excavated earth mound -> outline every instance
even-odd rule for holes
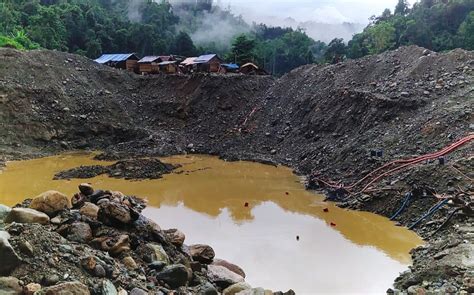
[[[393,173],[373,183],[365,190],[356,186],[351,190],[334,191],[330,184],[337,183],[346,187],[375,169],[393,160],[405,159],[436,152],[474,132],[474,52],[459,49],[439,54],[413,45],[376,55],[332,65],[309,65],[298,68],[277,80],[270,77],[233,75],[153,76],[140,76],[98,65],[83,57],[52,51],[21,52],[10,49],[0,49],[0,153],[4,159],[23,158],[76,149],[101,149],[105,152],[102,158],[117,160],[127,158],[188,153],[214,154],[230,160],[241,159],[288,165],[307,177],[309,187],[327,191],[329,195],[339,197],[342,206],[375,212],[390,217],[400,208],[407,192],[413,194],[407,205],[394,219],[402,225],[412,225],[436,204],[447,197],[453,199],[413,228],[431,243],[414,251],[414,266],[396,281],[396,288],[415,292],[419,289],[438,292],[459,291],[473,292],[474,285],[472,259],[474,254],[473,243],[472,199],[473,185],[472,140],[439,159],[433,158]]]

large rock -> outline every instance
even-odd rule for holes
[[[88,223],[81,222],[77,222],[72,224],[68,227],[67,232],[65,236],[68,240],[81,243],[88,243],[92,238],[92,232],[91,228]]]
[[[170,260],[166,252],[161,245],[152,243],[148,244],[147,243],[147,247],[152,250],[151,255],[152,262],[156,262],[157,261],[162,262],[168,264],[170,263]]]
[[[246,276],[246,275],[242,268],[234,264],[222,259],[213,259],[215,260],[211,263],[214,265],[217,265],[225,267],[230,270],[239,275],[245,278]]]
[[[234,295],[240,292],[245,290],[252,289],[252,287],[248,284],[244,282],[240,282],[232,285],[228,287],[223,291],[222,295]]]
[[[176,229],[171,229],[164,231],[167,235],[172,244],[173,244],[178,247],[180,247],[184,244],[185,238],[185,234],[182,232]]]
[[[87,183],[81,183],[78,187],[81,193],[85,195],[85,196],[89,196],[93,194],[94,194],[94,190],[91,184]]]
[[[138,216],[132,216],[130,208],[125,205],[116,202],[112,202],[107,200],[102,201],[104,202],[100,202],[98,215],[98,219],[108,225],[115,225],[116,223],[129,224],[138,218]]]
[[[99,208],[98,206],[94,204],[89,202],[85,202],[83,206],[81,207],[80,212],[81,214],[86,216],[92,219],[97,219],[98,216]]]
[[[72,281],[74,282],[68,282],[62,283],[49,287],[43,289],[38,292],[39,294],[50,295],[90,295],[90,293],[88,287],[80,282],[76,281]]]
[[[130,250],[130,240],[128,235],[121,235],[118,239],[116,243],[108,250],[111,255],[113,256],[117,256],[124,252],[126,252]]]
[[[211,263],[215,256],[215,253],[211,246],[200,244],[195,244],[197,245],[193,245],[189,246],[189,251],[193,259],[196,261],[207,264]]]
[[[138,268],[138,266],[134,259],[130,256],[127,256],[122,259],[122,262],[127,269],[130,270],[134,270]]]
[[[216,289],[211,283],[207,282],[206,281],[203,285],[199,286],[198,290],[198,294],[203,295],[218,295],[219,293]]]
[[[34,295],[36,291],[37,292],[41,290],[41,285],[37,283],[30,283],[25,286],[24,285],[23,291],[23,295]]]
[[[49,216],[42,212],[40,212],[36,210],[28,208],[13,208],[10,212],[5,219],[5,222],[8,223],[16,222],[17,223],[31,223],[48,224],[50,219]]]
[[[2,204],[0,204],[0,223],[2,223],[11,210],[11,208]]]
[[[157,274],[156,278],[164,282],[172,288],[178,288],[187,284],[188,280],[188,272],[187,268],[183,265],[179,264],[174,265],[166,266],[162,271]]]
[[[5,295],[21,295],[23,292],[22,288],[18,279],[14,277],[0,277],[0,294]]]
[[[129,295],[147,295],[150,294],[146,291],[142,289],[138,288],[134,288],[130,291]]]
[[[113,283],[108,280],[104,280],[102,283],[102,290],[101,294],[104,295],[118,295],[118,292],[116,288]]]
[[[65,195],[57,191],[48,191],[39,195],[33,199],[30,205],[30,208],[43,212],[51,216],[52,215],[67,208],[71,208],[71,204],[69,198]]]
[[[209,265],[207,274],[210,281],[214,283],[218,286],[222,288],[226,288],[232,285],[240,282],[244,282],[244,278],[241,276],[237,274],[222,266],[216,265]]]

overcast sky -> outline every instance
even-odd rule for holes
[[[231,10],[238,14],[242,14],[247,21],[266,22],[272,22],[278,19],[282,20],[286,18],[290,17],[299,22],[312,21],[328,23],[355,22],[364,24],[368,23],[368,18],[373,15],[380,15],[385,8],[391,8],[392,12],[398,0],[219,0],[214,2],[220,2],[220,5],[226,7],[230,4]]]

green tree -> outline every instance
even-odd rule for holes
[[[67,49],[66,44],[66,37],[67,33],[64,25],[60,17],[61,13],[57,7],[53,6],[48,7],[46,6],[41,6],[38,12],[38,15],[32,16],[30,24],[28,31],[32,39],[39,43],[43,47],[53,49],[63,50]]]
[[[369,53],[374,54],[382,52],[391,48],[395,45],[395,29],[391,23],[384,21],[386,22],[381,22],[374,26],[369,27],[367,31],[368,36],[371,40],[369,48]]]
[[[470,50],[474,50],[474,11],[469,13],[465,20],[460,26],[458,32],[458,36],[460,41],[460,45],[465,48]]]
[[[397,15],[402,15],[402,16],[406,15],[409,11],[409,6],[407,0],[399,0],[395,8],[394,14]]]
[[[334,38],[328,45],[327,52],[326,50],[325,57],[326,61],[334,64],[343,61],[344,58],[346,53],[346,47],[342,38]]]
[[[192,40],[188,34],[182,31],[177,35],[177,36],[174,42],[174,46],[172,47],[173,53],[179,55],[186,56],[188,57],[197,55],[197,50]]]
[[[12,32],[17,26],[18,22],[18,15],[15,11],[15,10],[8,6],[7,3],[2,1],[0,4],[0,32],[2,32],[5,34]]]
[[[242,65],[248,62],[254,62],[254,52],[256,44],[254,39],[249,38],[244,34],[240,34],[242,35],[237,36],[232,44],[232,48],[230,54],[228,57],[229,60],[232,60],[238,64]]]

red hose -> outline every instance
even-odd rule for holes
[[[438,158],[452,152],[470,141],[474,139],[474,133],[459,140],[437,152],[420,156],[414,158],[408,159],[396,160],[388,163],[376,169],[365,176],[361,179],[349,186],[334,185],[322,180],[316,179],[321,182],[327,186],[334,188],[343,188],[348,191],[353,188],[365,181],[375,174],[387,168],[396,164],[403,164],[386,172],[381,174],[374,178],[366,185],[364,187],[361,192],[363,192],[367,189],[375,182],[389,175],[402,169],[416,164],[426,160],[429,160]]]

